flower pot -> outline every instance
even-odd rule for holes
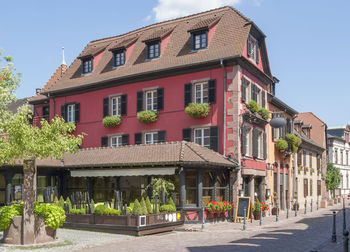
[[[255,211],[253,212],[254,220],[260,220],[260,211]]]
[[[292,210],[295,211],[296,206],[297,206],[297,210],[299,211],[299,205],[297,205],[293,205],[293,206]]]

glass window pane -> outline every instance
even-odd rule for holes
[[[196,188],[197,186],[196,181],[197,175],[196,177],[196,172],[194,171],[186,171],[186,187],[192,187]]]
[[[21,174],[15,174],[12,179],[12,185],[17,184],[23,184],[23,175]]]
[[[214,173],[212,172],[204,172],[202,178],[202,186],[205,187],[213,187],[214,185],[215,180]]]
[[[47,181],[46,176],[38,176],[37,179],[37,187],[46,187],[47,185]]]
[[[224,194],[225,196],[225,189],[216,189],[216,201],[224,201],[225,199]]]
[[[217,187],[226,187],[227,185],[227,178],[225,173],[219,173],[217,176]]]

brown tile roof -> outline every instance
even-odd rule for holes
[[[78,58],[83,58],[85,57],[94,56],[99,53],[106,49],[106,48],[108,45],[106,44],[104,45],[93,45],[87,48],[80,54]]]
[[[111,46],[109,48],[110,51],[120,48],[126,48],[132,44],[137,41],[138,37],[139,36],[132,36],[134,37],[123,39],[125,40],[118,40],[111,44]]]
[[[94,85],[103,82],[120,80],[151,72],[186,67],[207,62],[219,61],[220,58],[237,57],[241,56],[250,30],[253,23],[236,10],[230,7],[221,8],[185,17],[158,23],[132,31],[126,34],[94,41],[90,42],[85,48],[79,57],[92,54],[92,51],[98,51],[94,48],[107,48],[103,53],[100,61],[91,74],[81,76],[81,60],[77,57],[68,69],[65,75],[52,86],[48,91],[52,92],[67,90]],[[200,24],[209,24],[219,18],[214,35],[209,44],[207,50],[202,50],[195,52],[191,52],[191,34],[186,31]],[[175,27],[171,33],[166,47],[159,58],[151,61],[146,61],[146,45],[141,41],[154,37],[158,30],[168,30]],[[139,36],[130,55],[123,68],[113,68],[113,54],[109,49],[113,47],[117,42],[135,36]]]
[[[176,27],[171,27],[164,29],[162,26],[160,29],[156,30],[142,41],[143,42],[144,42],[157,39],[161,39],[166,36],[170,34],[174,29]]]
[[[191,27],[188,31],[193,31],[205,28],[209,28],[214,25],[218,22],[219,22],[219,21],[221,17],[213,17],[215,18],[211,18],[199,21],[198,23]]]
[[[159,165],[196,165],[203,166],[207,165],[221,167],[234,167],[234,163],[224,158],[222,155],[207,148],[191,142],[181,141],[183,142],[171,142],[148,145],[134,145],[118,147],[94,148],[80,150],[77,154],[68,154],[64,156],[64,167],[98,167],[106,166],[111,167],[130,166]]]

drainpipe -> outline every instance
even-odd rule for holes
[[[226,81],[227,77],[226,70],[223,58],[220,58],[220,64],[223,69],[224,73],[223,90],[223,98],[224,96],[223,103],[223,111],[224,109],[223,118],[223,136],[224,134],[223,143],[223,155],[226,156]]]
[[[293,162],[293,195],[292,193],[293,200],[294,202],[294,196],[298,196],[294,194],[297,192],[296,176],[297,164],[297,153],[292,154],[294,155]],[[295,120],[297,117],[297,115],[294,115],[292,121],[292,133],[295,134],[294,124]]]

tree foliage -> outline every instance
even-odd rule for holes
[[[150,188],[152,188],[152,197],[154,198],[156,195],[159,199],[159,193],[161,190],[168,195],[175,190],[175,185],[171,182],[168,181],[163,178],[152,178],[152,180],[150,184],[146,187],[146,191],[147,190]]]
[[[341,180],[341,176],[340,169],[335,167],[332,163],[329,163],[327,166],[326,179],[325,177],[326,185],[327,189],[332,190],[333,190],[339,187]]]

